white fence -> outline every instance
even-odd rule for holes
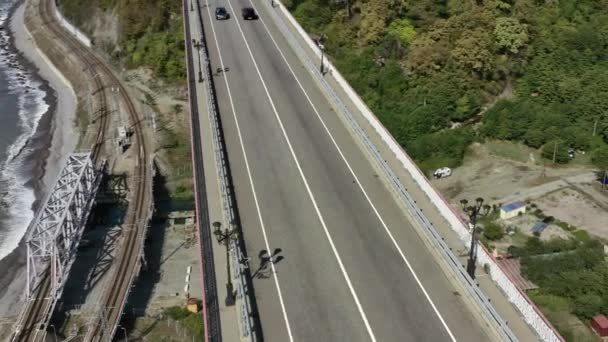
[[[424,175],[378,119],[356,93],[335,67],[325,58],[325,65],[329,75],[333,77],[357,108],[365,119],[373,128],[415,182],[435,206],[439,213],[446,219],[450,226],[458,235],[465,245],[470,241],[471,237],[465,225],[436,190],[432,186]],[[543,341],[563,341],[563,339],[545,318],[535,305],[531,303],[528,297],[513,284],[483,246],[478,246],[478,260],[480,264],[485,265],[489,268],[491,277],[496,284],[502,289],[508,298],[518,309],[526,321],[536,332]],[[278,20],[286,19],[289,24],[289,30],[295,30],[302,40],[307,44],[310,51],[320,63],[321,53],[317,46],[289,12],[278,0],[274,0],[274,4],[272,12],[280,16]],[[285,29],[286,25],[278,25],[280,29]],[[283,31],[284,35],[289,33]]]
[[[52,1],[54,5],[55,12],[58,19],[62,26],[84,45],[90,48],[92,45],[91,40],[83,33],[73,25],[64,17],[55,4],[55,1]]]

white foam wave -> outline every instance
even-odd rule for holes
[[[7,51],[2,44],[8,41],[8,28],[5,24],[8,18],[8,11],[12,5],[12,1],[0,5],[0,26],[4,26],[4,30],[0,30],[0,59],[2,67],[0,71],[8,84],[9,92],[18,96],[18,112],[20,133],[15,142],[8,147],[6,160],[0,162],[0,209],[3,213],[3,221],[0,227],[0,260],[16,248],[26,232],[30,222],[34,218],[34,213],[31,208],[36,198],[34,191],[27,183],[31,180],[29,172],[24,172],[26,156],[31,152],[31,148],[28,144],[38,128],[39,121],[50,106],[43,101],[46,93],[40,89],[41,82],[33,79],[31,75],[24,67],[20,65],[16,55]]]

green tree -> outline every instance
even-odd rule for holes
[[[592,161],[599,169],[604,170],[608,169],[608,145],[603,145],[595,150],[592,154]]]
[[[570,159],[568,155],[568,149],[566,145],[561,141],[557,140],[547,142],[542,149],[542,155],[545,159],[552,160],[555,158],[555,162],[562,164],[568,163]]]
[[[492,46],[490,37],[488,33],[480,29],[463,33],[460,39],[456,41],[454,49],[451,51],[451,55],[458,65],[466,69],[474,71],[484,75],[492,69],[493,57],[491,52]]]
[[[540,148],[545,142],[546,138],[544,133],[541,129],[537,128],[532,128],[526,132],[524,136],[524,140],[525,144],[531,147],[538,148]]]
[[[368,0],[368,2],[364,3],[362,7],[362,16],[359,31],[359,35],[363,44],[367,45],[379,42],[386,30],[386,23],[388,19],[388,12],[387,10],[388,4],[386,0]]]
[[[583,294],[575,298],[574,303],[574,313],[579,317],[589,320],[600,312],[603,306],[603,300],[598,294]]]
[[[499,224],[495,222],[491,222],[484,227],[483,232],[484,237],[485,237],[489,240],[495,241],[501,239],[504,235],[504,231],[503,227]]]
[[[526,44],[529,40],[527,27],[525,24],[521,24],[516,18],[504,17],[498,17],[496,21],[494,32],[497,46],[501,49],[503,49],[513,54],[517,54]]]
[[[387,29],[387,33],[392,36],[396,38],[402,47],[406,47],[410,45],[414,40],[416,36],[416,31],[414,27],[409,20],[405,19],[397,19],[390,23]]]

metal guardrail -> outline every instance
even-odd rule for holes
[[[453,253],[422,211],[394,173],[377,148],[355,119],[353,115],[320,72],[318,66],[313,62],[281,18],[274,12],[275,8],[266,1],[262,1],[268,8],[274,21],[292,48],[303,62],[307,65],[309,72],[321,87],[342,116],[366,148],[393,188],[412,215],[424,229],[424,231],[440,252],[454,273],[491,322],[495,324],[500,335],[507,341],[518,341],[517,337],[513,334],[507,324],[500,316],[494,308],[487,297],[468,274],[459,260]]]
[[[213,133],[213,141],[215,149],[215,157],[220,183],[224,221],[236,227],[238,234],[242,233],[235,204],[236,200],[232,189],[227,154],[223,137],[216,96],[214,89],[213,78],[205,35],[200,4],[199,0],[197,0],[197,6],[202,39],[201,43],[205,46],[198,52],[203,54],[205,82],[208,98],[207,104]],[[250,283],[247,277],[248,271],[243,264],[246,259],[241,243],[241,238],[230,240],[230,261],[232,274],[228,275],[235,285],[237,296],[237,307],[241,339],[247,341],[256,341],[255,322],[251,297],[252,293],[249,289]]]
[[[206,184],[202,159],[202,150],[201,135],[199,129],[198,95],[196,89],[197,82],[193,55],[194,51],[191,47],[192,36],[190,25],[190,11],[194,11],[192,0],[183,0],[183,17],[186,59],[187,65],[189,103],[190,109],[190,127],[192,158],[193,176],[195,190],[194,195],[196,210],[197,239],[199,250],[199,266],[202,290],[202,312],[205,329],[204,342],[222,342],[221,327],[215,270],[211,231],[208,216],[208,205],[206,195]]]

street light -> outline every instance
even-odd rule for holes
[[[226,228],[222,231],[220,222],[216,221],[212,223],[214,230],[214,234],[218,242],[219,243],[223,243],[226,248],[226,256],[227,278],[226,290],[227,292],[225,302],[226,306],[230,306],[234,305],[235,301],[235,296],[232,282],[231,278],[230,263],[230,242],[236,238],[237,231],[235,227],[231,229]]]
[[[471,241],[469,254],[469,258],[467,262],[467,272],[473,280],[475,277],[475,273],[477,254],[477,238],[476,236],[477,230],[476,226],[477,218],[483,205],[484,199],[480,197],[477,197],[474,205],[467,206],[469,200],[463,199],[460,201],[463,211],[469,216],[471,225]]]
[[[321,53],[321,58],[320,71],[323,76],[325,72],[324,65],[324,49],[325,49],[323,44],[325,41],[325,36],[323,35],[322,34],[319,38],[318,46],[319,46]]]
[[[57,342],[57,336],[55,326],[52,324],[50,324],[49,327],[51,327],[53,330],[54,341]]]
[[[324,48],[323,44],[319,43],[319,47],[321,51],[321,58],[320,71],[323,76],[324,74]]]
[[[125,342],[128,342],[128,338],[126,330],[124,327],[120,326],[120,327],[122,330],[124,334],[124,338]]]
[[[200,40],[197,42],[197,41],[193,39],[193,43],[198,52],[197,54],[198,56],[199,71],[198,74],[199,78],[198,82],[203,82],[202,69],[201,63],[200,50],[202,46],[202,44]]]

